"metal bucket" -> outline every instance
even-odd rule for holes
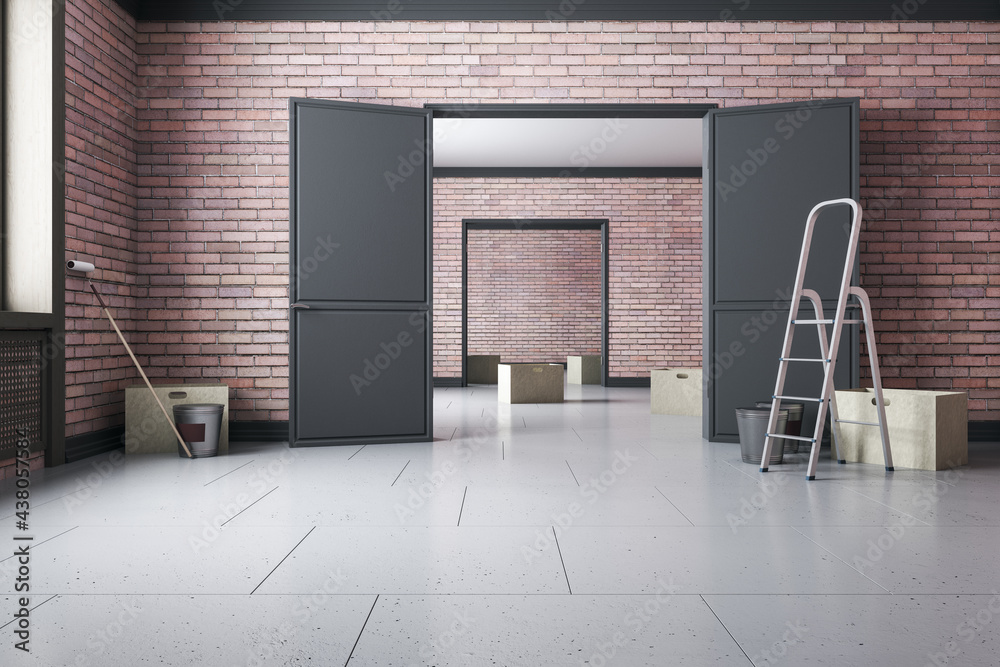
[[[736,415],[740,441],[742,461],[746,463],[761,464],[762,456],[770,413],[770,408],[755,408],[736,408]],[[780,464],[783,459],[784,448],[774,442],[768,464]],[[776,428],[776,433],[785,433],[788,417],[788,411],[782,408],[779,412],[778,422]]]
[[[788,435],[793,435],[797,436],[801,435],[802,420],[804,409],[804,404],[786,401],[781,401],[782,411],[787,410],[788,414],[787,424],[784,433]],[[800,441],[792,439],[783,439],[783,449],[784,453],[798,453]],[[755,404],[757,408],[766,408],[770,410],[772,403],[769,401],[759,401]]]
[[[221,431],[222,419],[225,406],[221,404],[180,404],[173,406],[173,412],[175,425],[189,447],[194,458],[212,457],[217,455]],[[178,442],[178,452],[181,457],[188,456]]]

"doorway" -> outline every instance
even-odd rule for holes
[[[470,300],[469,279],[470,266],[469,257],[469,235],[478,231],[499,230],[516,234],[549,231],[572,231],[590,230],[598,233],[600,240],[600,343],[602,360],[601,385],[607,385],[608,372],[608,220],[524,219],[494,220],[476,220],[464,219],[462,226],[462,371],[461,381],[462,386],[467,386],[467,359],[469,351],[469,304]],[[537,359],[538,363],[552,359]]]

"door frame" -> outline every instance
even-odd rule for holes
[[[462,333],[461,386],[467,387],[468,310],[468,234],[470,230],[514,230],[519,231],[542,230],[601,230],[601,306],[602,386],[608,386],[609,368],[608,349],[609,337],[609,219],[547,219],[537,218],[515,219],[484,219],[476,218],[462,220]]]
[[[291,97],[289,101],[289,384],[289,447],[388,443],[397,442],[424,442],[433,440],[433,232],[433,118],[429,109],[322,99]],[[296,190],[298,185],[296,139],[298,128],[297,108],[304,106],[425,117],[423,145],[421,149],[423,162],[415,167],[424,169],[425,207],[425,287],[424,300],[420,302],[379,302],[385,309],[400,311],[423,311],[425,315],[424,432],[402,436],[362,436],[322,438],[311,441],[300,441],[297,431],[296,371],[298,350],[295,344],[297,329],[296,310],[321,305],[328,309],[374,311],[379,309],[368,302],[348,301],[322,301],[300,302],[297,294],[296,271],[299,261],[297,249],[298,231],[298,216]],[[401,160],[410,155],[414,147],[406,146],[400,156]]]

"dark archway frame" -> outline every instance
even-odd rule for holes
[[[602,331],[601,338],[602,360],[602,386],[608,386],[609,370],[609,358],[608,354],[609,334],[609,220],[605,219],[462,219],[462,363],[461,386],[467,386],[468,314],[468,235],[470,230],[515,230],[522,231],[545,230],[600,230],[602,247],[601,258],[601,291]]]

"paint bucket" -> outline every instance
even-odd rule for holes
[[[770,413],[770,408],[754,408],[736,408],[736,415],[740,441],[742,461],[746,463],[761,464],[762,456]],[[780,464],[783,459],[784,448],[778,443],[773,443],[769,460],[769,464]],[[776,428],[777,433],[785,433],[788,417],[788,411],[782,408],[779,412],[778,422]]]
[[[222,419],[225,406],[221,404],[181,404],[173,406],[174,423],[190,449],[193,458],[213,457],[217,455],[221,432]],[[178,453],[182,458],[187,456],[178,442]]]

